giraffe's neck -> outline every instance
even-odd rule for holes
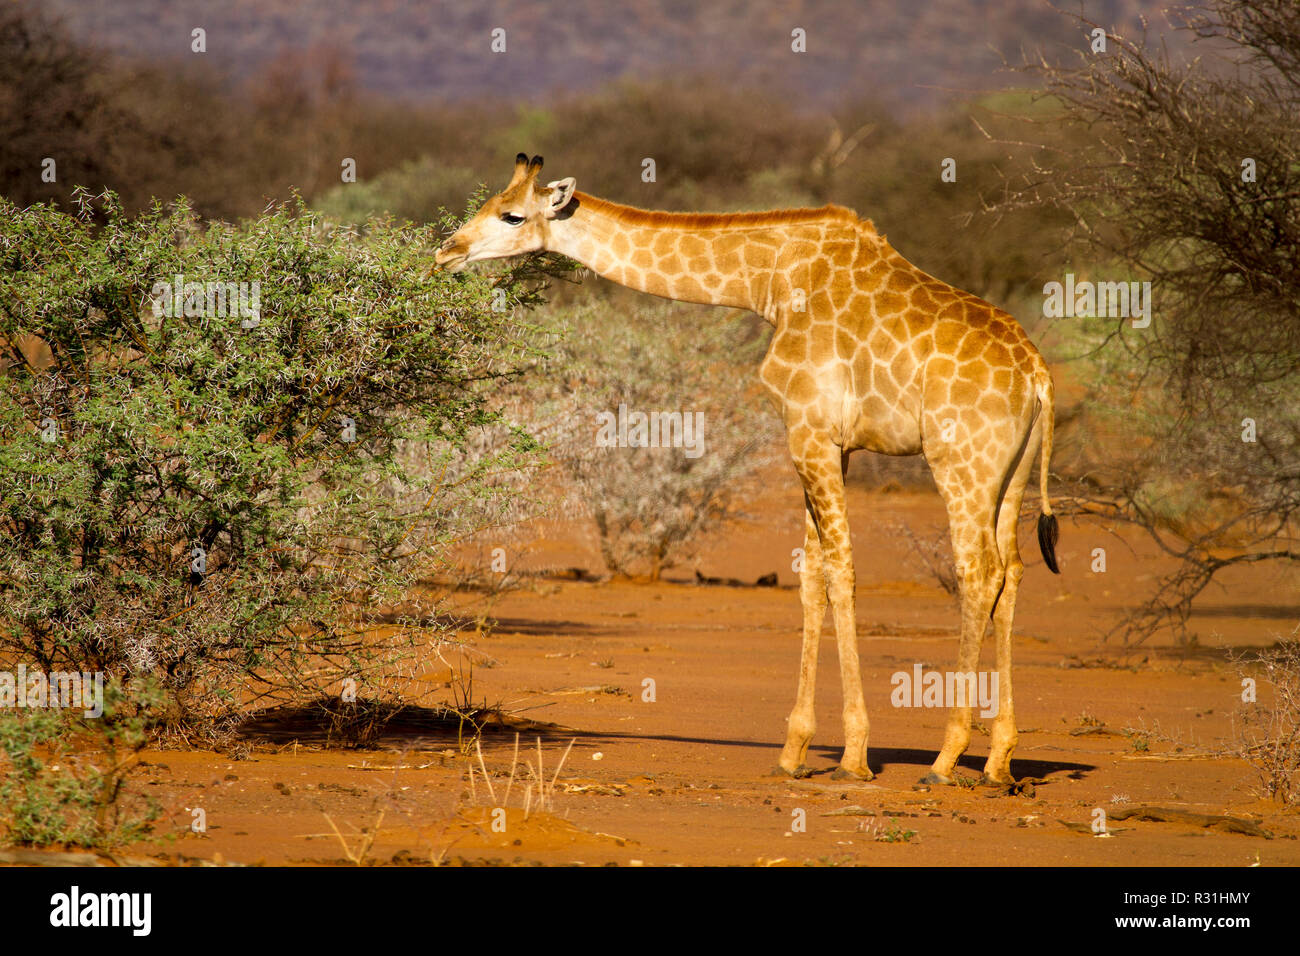
[[[822,218],[837,220],[853,214],[837,208],[783,212],[706,215],[651,212],[609,202],[579,192],[571,215],[551,222],[547,248],[576,260],[602,276],[633,289],[676,300],[748,309],[765,316],[769,313],[772,279],[781,251],[796,228],[815,224]]]

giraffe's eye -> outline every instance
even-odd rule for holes
[[[525,221],[525,217],[516,215],[512,213],[503,213],[500,217],[502,221],[511,226],[518,226]]]

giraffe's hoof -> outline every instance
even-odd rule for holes
[[[979,779],[978,785],[982,787],[997,788],[1005,790],[1011,790],[1015,788],[1016,782],[1009,774],[1006,779],[1000,779],[984,772]]]
[[[843,766],[839,766],[832,772],[831,779],[837,781],[857,781],[864,782],[874,780],[874,775],[870,770],[865,767],[858,771],[852,770]]]
[[[858,781],[865,782],[873,779],[874,775],[870,770],[864,767],[861,771],[853,771],[840,765],[831,775],[831,779],[837,781]]]
[[[789,770],[779,765],[768,774],[769,777],[781,777],[799,779],[804,779],[812,776],[814,772],[813,769],[805,765],[800,765],[793,770]]]
[[[925,785],[952,785],[953,781],[951,778],[932,771],[924,776],[919,782]]]

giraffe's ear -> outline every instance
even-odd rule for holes
[[[569,205],[576,190],[576,180],[573,176],[562,180],[554,181],[547,184],[550,191],[545,212],[546,218],[554,218]]]

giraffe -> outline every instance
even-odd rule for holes
[[[544,250],[560,253],[625,286],[670,299],[753,310],[775,329],[759,374],[785,423],[789,449],[805,498],[804,560],[799,581],[804,624],[797,691],[776,773],[798,777],[810,775],[805,758],[815,731],[814,698],[818,651],[826,610],[833,614],[842,683],[844,752],[833,779],[871,780],[867,756],[869,726],[860,673],[855,614],[855,580],[844,486],[849,454],[860,448],[891,455],[924,454],[946,507],[962,605],[956,673],[974,673],[990,619],[995,641],[999,701],[982,780],[999,786],[1014,783],[1009,762],[1017,741],[1011,681],[1012,621],[1023,570],[1017,532],[1021,503],[1034,461],[1041,453],[1038,539],[1046,567],[1059,574],[1055,551],[1059,530],[1048,499],[1048,468],[1053,436],[1054,388],[1047,365],[1012,315],[928,275],[899,255],[870,223],[843,206],[727,214],[666,213],[624,206],[577,191],[574,177],[539,184],[543,158],[520,153],[510,182],[437,249],[435,265],[458,272],[468,263]],[[971,740],[971,700],[950,709],[940,752],[922,783],[946,784]]]

